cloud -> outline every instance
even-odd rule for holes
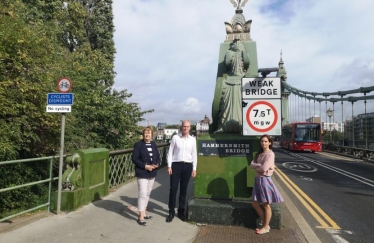
[[[354,89],[358,86],[363,87],[374,86],[374,56],[367,56],[365,57],[360,57],[355,59],[349,63],[344,63],[336,70],[333,81],[336,84],[342,83],[347,84],[346,89]]]
[[[115,80],[115,89],[126,89],[133,94],[131,101],[138,102],[143,110],[154,109],[154,113],[146,115],[145,119],[151,120],[153,126],[159,122],[176,123],[183,119],[200,120],[206,115],[211,116],[211,105],[213,101],[218,63],[219,49],[226,36],[224,22],[230,22],[235,10],[230,1],[202,0],[178,1],[168,0],[128,1],[114,0],[114,22],[116,30],[114,37],[117,51],[115,65],[117,76]],[[374,85],[373,72],[374,46],[372,42],[371,25],[374,20],[374,16],[371,12],[374,7],[374,1],[308,0],[250,0],[243,9],[245,18],[253,20],[251,28],[251,37],[257,44],[258,68],[274,67],[278,65],[281,49],[288,74],[287,82],[298,89],[319,92],[332,92]],[[367,103],[367,112],[374,112],[373,101]],[[356,112],[363,112],[363,106],[359,105]]]
[[[164,99],[154,100],[147,101],[143,103],[140,103],[141,107],[151,107],[154,103],[158,104],[158,112],[148,114],[145,116],[146,122],[155,125],[159,122],[166,122],[170,124],[179,124],[181,120],[186,120],[197,121],[203,119],[205,114],[204,111],[207,111],[209,107],[208,104],[200,101],[194,97],[189,97],[184,100],[179,101],[165,97]],[[203,114],[203,118],[201,118],[201,114]]]

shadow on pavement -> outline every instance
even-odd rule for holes
[[[103,199],[91,203],[96,207],[101,208],[116,213],[128,219],[133,220],[137,220],[138,216],[137,205],[137,198],[138,194],[136,181],[131,181],[130,184],[124,185],[127,187],[132,189],[126,190],[125,194],[118,195],[117,199],[113,200],[109,200]],[[147,208],[147,212],[151,214],[155,214],[165,218],[165,220],[169,212],[168,208],[169,192],[169,175],[167,174],[166,167],[159,169],[155,182],[150,198]],[[194,181],[191,177],[189,184],[187,192],[187,202],[193,195],[193,185]],[[177,199],[177,205],[178,203],[178,197]],[[177,198],[179,195],[177,193]]]

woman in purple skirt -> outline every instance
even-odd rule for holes
[[[264,234],[269,232],[270,228],[269,224],[272,216],[272,212],[270,204],[283,202],[283,199],[278,190],[275,186],[271,178],[275,168],[275,156],[272,150],[271,151],[273,142],[270,136],[265,134],[260,139],[261,148],[257,153],[253,161],[251,162],[250,167],[254,169],[256,173],[255,181],[252,193],[252,206],[256,211],[259,217],[262,222],[262,229],[256,229],[256,234]]]

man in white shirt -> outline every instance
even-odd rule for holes
[[[168,203],[169,210],[169,214],[165,222],[171,222],[174,218],[176,202],[176,196],[179,184],[180,184],[179,202],[178,211],[178,217],[183,221],[185,221],[185,213],[186,197],[187,189],[190,178],[196,176],[197,159],[196,144],[196,139],[189,134],[190,128],[190,121],[186,120],[182,121],[181,129],[182,133],[175,135],[172,137],[169,149],[167,156],[168,167],[167,171],[170,176],[170,184],[169,205]]]

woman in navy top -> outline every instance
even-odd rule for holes
[[[138,210],[139,214],[138,223],[139,225],[146,226],[144,219],[152,219],[153,217],[149,215],[146,215],[146,209],[157,173],[157,169],[161,162],[159,153],[155,142],[151,141],[153,134],[152,127],[146,127],[143,131],[143,139],[135,143],[132,156],[132,161],[135,165],[135,176],[137,177],[138,189]]]

